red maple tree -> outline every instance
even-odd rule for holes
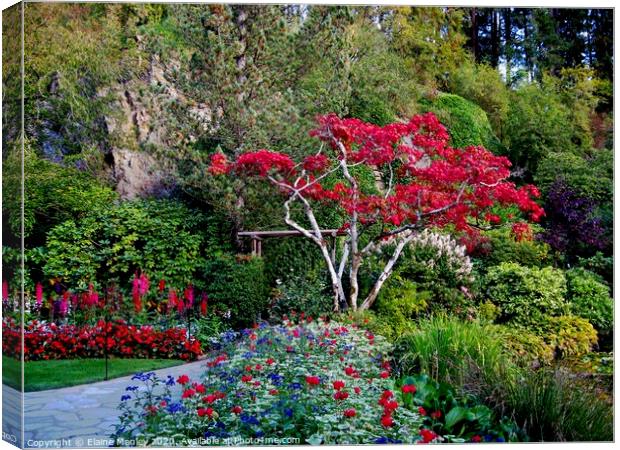
[[[239,177],[253,177],[269,182],[280,191],[283,197],[284,219],[287,224],[318,245],[326,263],[332,282],[335,310],[348,306],[354,310],[370,308],[405,247],[421,229],[430,227],[437,228],[451,226],[456,232],[473,235],[481,228],[500,225],[503,219],[496,213],[503,208],[511,207],[530,220],[538,221],[545,211],[533,200],[540,194],[532,184],[520,187],[509,181],[511,163],[507,158],[495,155],[481,146],[454,148],[449,145],[449,134],[433,113],[413,116],[408,122],[394,123],[381,127],[352,118],[342,119],[333,114],[318,117],[318,127],[310,132],[323,143],[317,153],[296,163],[288,154],[263,150],[243,154],[231,162],[221,153],[213,154],[209,170],[212,175]],[[320,202],[339,207],[345,213],[341,229],[346,231],[346,239],[341,248],[323,238],[314,208]],[[360,305],[359,270],[365,257],[389,248],[389,256],[378,278]],[[356,173],[355,166],[366,166],[381,176],[380,189],[364,187]],[[300,203],[308,223],[302,224],[291,216],[292,203]],[[350,291],[346,295],[342,283],[346,272],[349,279]],[[341,181],[331,184],[327,179],[338,175]],[[524,222],[517,227],[523,233]]]

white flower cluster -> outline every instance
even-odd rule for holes
[[[439,261],[443,259],[447,265],[455,274],[460,281],[467,282],[472,281],[472,274],[473,266],[471,260],[466,254],[466,250],[465,246],[459,245],[451,236],[437,233],[431,231],[427,229],[414,237],[410,244],[412,251],[418,255],[424,255],[424,259],[432,269]]]

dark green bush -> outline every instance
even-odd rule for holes
[[[261,258],[242,255],[235,257],[231,255],[225,254],[207,260],[204,274],[206,289],[209,295],[210,305],[220,314],[227,318],[231,327],[236,328],[251,326],[261,317],[267,319],[266,311],[269,303],[269,287],[264,272],[264,262]]]
[[[72,289],[86,289],[89,283],[104,283],[111,279],[117,279],[120,286],[128,286],[137,269],[143,271],[153,280],[165,279],[170,286],[181,288],[191,283],[201,288],[199,280],[193,279],[204,262],[203,236],[199,232],[204,221],[202,214],[186,207],[179,202],[167,201],[137,201],[125,202],[102,209],[92,211],[79,221],[69,220],[54,227],[47,236],[44,272],[48,279],[58,278]]]
[[[41,245],[45,239],[45,233],[56,224],[70,219],[77,220],[95,211],[108,207],[117,197],[116,193],[90,175],[74,168],[62,166],[38,157],[29,146],[25,146],[24,151],[25,192],[24,203],[24,237],[36,245]],[[21,224],[20,216],[21,202],[21,158],[19,152],[11,152],[3,162],[3,215],[12,234],[19,237]]]
[[[479,106],[457,95],[451,94],[441,93],[431,102],[422,105],[425,110],[434,112],[442,123],[446,126],[451,137],[451,142],[454,147],[464,147],[472,145],[481,145],[495,152],[499,152],[501,146],[498,140],[494,134],[486,114]]]
[[[315,278],[308,278],[296,276],[279,283],[272,293],[272,306],[270,310],[270,314],[274,319],[278,320],[285,314],[289,315],[292,312],[301,313],[316,318],[333,310],[333,296],[331,288],[323,277]]]
[[[577,265],[602,277],[608,285],[613,286],[613,257],[604,255],[600,252],[597,252],[594,256],[587,258],[578,257]]]
[[[571,312],[576,315],[586,319],[601,332],[607,332],[611,330],[613,326],[613,300],[610,296],[609,288],[604,284],[598,276],[593,273],[581,268],[577,268],[566,271],[567,285],[567,299],[570,304]]]
[[[566,288],[566,280],[562,270],[546,267],[541,269],[534,267],[528,268],[515,263],[503,263],[489,269],[486,279],[486,293],[489,299],[500,308],[501,314],[498,321],[524,326],[539,334],[547,316],[560,315],[568,312],[569,306],[565,300]]]
[[[504,262],[512,262],[529,267],[543,267],[549,265],[551,261],[550,250],[548,244],[535,240],[516,240],[514,236],[509,229],[501,228],[486,232],[484,235],[490,239],[490,252],[480,259],[484,266],[489,267],[498,265]]]

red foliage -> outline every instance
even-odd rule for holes
[[[108,355],[125,358],[177,358],[191,361],[201,354],[200,342],[193,338],[188,341],[185,328],[172,328],[160,331],[150,326],[137,326],[129,325],[122,321],[110,322],[99,321],[95,326],[85,326],[46,324],[34,321],[24,328],[24,360],[38,360],[84,358],[104,358],[106,345]],[[17,323],[6,319],[3,323],[3,354],[19,358],[21,353],[21,331]]]
[[[357,219],[363,224],[382,223],[387,225],[386,235],[401,227],[442,227],[453,224],[459,232],[475,233],[476,226],[497,225],[502,219],[490,209],[494,207],[515,206],[532,221],[538,221],[545,211],[533,200],[541,195],[533,185],[518,187],[508,180],[511,164],[506,157],[497,156],[480,146],[472,146],[462,149],[449,146],[449,136],[445,128],[432,113],[414,116],[409,122],[388,124],[382,127],[351,118],[342,119],[332,113],[318,118],[318,127],[310,133],[329,146],[327,152],[307,157],[297,166],[287,154],[262,150],[243,154],[231,163],[225,162],[220,156],[212,158],[211,173],[268,177],[277,184],[282,193],[290,196],[295,192],[309,200],[335,203],[350,216],[357,215]],[[375,169],[393,171],[392,185],[387,195],[363,192],[358,183],[345,182],[329,187],[322,185],[319,178],[343,163],[365,165]]]

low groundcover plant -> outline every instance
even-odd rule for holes
[[[206,363],[206,372],[197,380],[187,376],[160,378],[153,373],[137,374],[133,379],[142,382],[128,387],[120,402],[121,417],[114,436],[118,440],[155,444],[163,438],[167,445],[190,445],[203,439],[210,443],[245,442],[268,442],[259,440],[297,438],[299,443],[322,444],[357,444],[439,442],[452,440],[451,436],[443,437],[427,425],[427,417],[415,407],[404,407],[416,389],[408,385],[405,389],[393,373],[389,360],[391,345],[383,338],[358,328],[321,319],[317,321],[302,315],[298,321],[286,319],[281,325],[271,326],[264,324],[245,330],[239,340],[226,345]]]

